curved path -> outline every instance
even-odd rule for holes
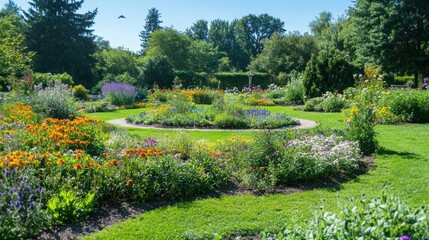
[[[117,119],[105,121],[108,123],[119,126],[124,127],[140,128],[147,129],[155,129],[176,130],[187,130],[208,131],[249,131],[260,130],[258,129],[218,129],[196,128],[186,128],[164,127],[159,127],[147,125],[143,125],[131,124],[127,122],[126,122],[125,118],[120,118],[122,119]],[[296,118],[295,119],[299,120],[300,124],[300,125],[290,127],[280,128],[277,129],[300,129],[311,128],[315,127],[319,124],[315,122],[314,121]]]

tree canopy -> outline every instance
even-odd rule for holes
[[[92,78],[91,69],[95,65],[95,60],[92,56],[95,50],[94,37],[90,28],[94,23],[94,19],[97,13],[97,9],[83,14],[76,13],[85,1],[81,0],[65,0],[61,1],[51,0],[33,0],[30,4],[30,8],[24,13],[28,25],[28,29],[26,33],[26,41],[29,50],[37,53],[34,62],[34,66],[35,70],[41,72],[62,73],[66,72],[73,76],[76,83],[90,86],[94,83],[90,82]]]
[[[144,54],[148,47],[148,41],[151,34],[157,30],[161,29],[163,28],[159,25],[163,22],[159,19],[161,18],[161,13],[155,8],[151,8],[150,10],[149,8],[145,21],[144,29],[140,32],[141,45],[142,49],[142,53]]]

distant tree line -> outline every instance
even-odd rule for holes
[[[11,0],[9,0],[0,11],[0,85],[4,89],[22,76],[25,70],[31,69],[35,72],[52,73],[67,73],[71,75],[75,83],[96,89],[106,82],[121,82],[150,87],[154,85],[170,87],[177,76],[195,76],[195,82],[200,82],[201,76],[212,77],[221,72],[261,72],[269,75],[271,81],[281,85],[288,83],[288,76],[302,71],[309,95],[320,95],[326,89],[343,88],[353,83],[352,74],[361,72],[365,66],[380,67],[386,75],[414,75],[413,80],[416,87],[423,75],[427,76],[429,69],[429,2],[417,0],[384,1],[380,0],[357,0],[343,16],[335,17],[329,12],[323,12],[310,23],[310,33],[287,32],[282,21],[278,18],[265,14],[258,15],[250,14],[231,21],[217,19],[210,22],[203,19],[198,20],[183,32],[170,27],[162,26],[162,15],[156,8],[150,8],[140,33],[141,49],[138,53],[122,48],[112,48],[108,41],[94,35],[92,29],[98,9],[82,14],[78,12],[85,0],[31,0],[29,9],[24,11]],[[319,85],[327,85],[325,89]]]

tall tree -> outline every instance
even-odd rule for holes
[[[32,52],[28,53],[24,44],[24,37],[19,27],[14,24],[19,17],[14,14],[4,17],[0,18],[0,90],[6,90],[7,80],[12,80],[16,77],[22,74],[24,69],[29,65],[34,55]],[[15,85],[15,82],[9,82],[9,84]]]
[[[211,22],[210,27],[208,38],[209,43],[211,43],[216,47],[217,47],[219,52],[224,52],[228,57],[232,66],[233,67],[240,70],[244,70],[250,61],[248,53],[243,48],[239,43],[237,39],[236,28],[235,28],[237,21],[236,19],[230,23],[226,20],[216,19]]]
[[[5,6],[1,9],[0,14],[0,18],[6,17],[10,15],[14,15],[21,16],[21,11],[22,11],[20,7],[13,1],[12,0],[8,0],[8,2],[3,5]]]
[[[175,30],[171,28],[165,28],[167,29],[158,30],[151,34],[151,36],[148,41],[148,47],[145,58],[148,59],[156,57],[165,57],[172,65],[175,70],[189,70],[188,62],[189,56],[189,48],[191,41],[188,37]]]
[[[287,73],[294,71],[300,72],[304,71],[307,63],[313,54],[317,54],[318,50],[316,42],[314,37],[308,34],[302,35],[297,32],[294,33],[290,33],[284,36],[275,33],[272,38],[264,41],[264,48],[260,54],[252,61],[249,67],[252,71],[263,72],[267,72],[271,74],[277,75],[282,72]]]
[[[191,70],[195,72],[206,72],[208,73],[216,71],[220,63],[220,59],[222,55],[221,55],[213,45],[204,41],[194,40],[191,44],[189,48],[190,49],[189,64]]]
[[[95,65],[95,60],[92,56],[96,48],[94,40],[93,30],[89,28],[94,24],[94,19],[97,13],[97,9],[83,14],[76,13],[82,6],[85,0],[33,0],[30,4],[29,12],[24,12],[29,27],[26,36],[28,49],[37,53],[34,63],[35,70],[41,72],[62,73],[66,72],[73,76],[75,82],[90,87],[92,77],[91,68]]]
[[[378,0],[357,0],[353,10],[351,10],[352,16],[356,22],[357,32],[356,36],[359,47],[358,52],[361,63],[368,62],[374,62],[383,67],[383,70],[400,73],[413,73],[415,77],[415,87],[418,83],[418,78],[421,73],[428,71],[429,61],[429,1],[413,0],[398,0],[394,1]]]
[[[333,23],[332,24],[333,17],[332,19],[332,14],[329,12],[324,11],[324,12],[319,13],[319,16],[309,24],[310,30],[313,35],[317,37],[320,37],[325,30],[331,27]]]
[[[186,34],[191,38],[195,40],[206,41],[208,41],[208,36],[209,32],[208,25],[208,21],[204,20],[200,19],[202,20],[197,20],[191,27],[186,30]]]
[[[258,16],[251,14],[240,19],[237,23],[237,29],[238,37],[245,48],[251,55],[251,56],[255,57],[262,51],[263,47],[262,41],[266,39],[270,39],[274,33],[283,34],[285,31],[284,26],[284,22],[267,14],[262,14]]]
[[[148,43],[147,43],[151,34],[157,30],[161,29],[163,28],[159,25],[163,22],[159,19],[161,18],[161,14],[159,12],[156,8],[151,8],[149,10],[145,20],[144,30],[140,32],[141,45],[142,49],[142,54],[146,54],[145,53],[148,47]]]

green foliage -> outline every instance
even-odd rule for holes
[[[155,8],[151,8],[150,10],[149,8],[145,21],[144,29],[140,32],[140,37],[142,42],[141,45],[142,49],[142,53],[144,54],[148,47],[148,41],[152,33],[163,28],[159,25],[163,22],[159,19],[161,18],[161,13]]]
[[[403,119],[407,122],[418,123],[429,123],[429,91],[411,90],[395,90],[386,95],[384,101],[392,113],[397,116],[401,119]]]
[[[231,89],[235,87],[240,88],[240,89],[249,85],[249,78],[248,73],[225,73],[219,72],[214,74],[215,78],[220,81],[220,85],[221,89]],[[252,81],[252,86],[260,86],[260,87],[265,89],[269,85],[271,80],[271,76],[270,74],[262,73],[251,73],[253,74]]]
[[[221,128],[245,128],[248,126],[247,122],[243,119],[239,117],[229,114],[225,112],[226,113],[222,113],[215,116],[214,121],[213,121],[215,125]]]
[[[72,190],[60,190],[59,194],[48,200],[47,205],[48,213],[51,214],[55,223],[61,223],[74,222],[83,218],[93,211],[95,204],[95,193],[87,193],[85,197],[80,197]]]
[[[149,48],[146,52],[145,60],[146,59],[165,57],[175,70],[188,70],[188,60],[190,56],[190,50],[191,40],[187,37],[176,30],[171,28],[167,28],[162,30],[158,30],[152,33],[148,41]]]
[[[29,101],[29,103],[33,108],[34,111],[40,113],[46,117],[62,119],[69,119],[71,115],[72,117],[77,115],[78,106],[74,99],[73,93],[68,87],[68,86],[58,82],[55,82],[54,85],[44,88],[40,85],[35,87],[35,92]]]
[[[41,73],[37,73],[37,72],[32,74],[32,78],[35,86],[40,84],[44,87],[50,86],[55,83],[61,83],[70,86],[74,84],[73,77],[70,75],[66,73],[59,74]]]
[[[316,56],[312,56],[306,67],[303,78],[305,90],[305,94],[307,98],[311,98],[320,96],[327,91],[334,92],[338,91],[341,92],[345,89],[354,85],[354,77],[353,79],[354,68],[351,64],[347,62],[340,52],[336,51],[322,51]]]
[[[147,60],[144,64],[142,72],[140,77],[142,80],[144,86],[151,87],[155,85],[162,88],[170,88],[173,84],[174,76],[173,67],[167,58],[163,57],[156,57]]]
[[[349,127],[347,130],[347,138],[354,141],[358,141],[362,153],[366,155],[370,155],[375,152],[378,147],[378,143],[376,139],[376,133],[374,129],[375,121],[375,110],[370,106],[366,105],[363,103],[358,103],[355,108],[356,110],[351,115],[351,117],[348,121]]]
[[[248,68],[256,72],[267,72],[271,74],[277,75],[281,73],[289,73],[293,71],[301,72],[305,70],[305,66],[313,54],[316,54],[318,50],[314,39],[315,38],[309,35],[301,35],[298,33],[291,33],[284,36],[278,34],[274,34],[271,39],[263,41],[264,48],[260,54],[254,59],[253,59]],[[278,84],[283,85],[287,82],[282,83],[278,82]]]
[[[35,53],[27,51],[27,49],[24,45],[24,38],[22,29],[14,23],[20,19],[17,15],[12,14],[5,17],[0,17],[0,86],[0,90],[4,91],[7,89],[8,81],[12,81],[8,83],[13,86],[17,85],[15,77],[19,76],[23,74],[24,70],[30,63]]]
[[[6,240],[30,238],[36,234],[49,223],[49,217],[43,207],[44,190],[40,186],[34,170],[30,169],[21,170],[15,169],[3,168],[0,172],[0,216],[0,235]]]
[[[264,47],[262,43],[264,39],[270,39],[275,33],[282,34],[285,32],[284,23],[278,18],[273,17],[267,14],[262,14],[258,16],[250,14],[243,17],[238,21],[236,26],[237,32],[237,37],[244,48],[251,56],[255,57],[261,52]]]
[[[83,14],[76,13],[83,6],[84,0],[74,1],[63,1],[59,2],[51,0],[35,0],[30,3],[29,11],[23,13],[29,26],[26,33],[26,43],[30,51],[37,52],[34,62],[34,71],[41,72],[62,73],[66,72],[71,75],[77,84],[82,84],[87,87],[91,86],[92,73],[91,70],[95,64],[95,60],[93,56],[96,47],[94,41],[94,37],[90,28],[94,23],[94,19],[98,10],[90,11]]]
[[[307,111],[314,111],[335,112],[341,112],[341,111],[349,106],[349,104],[343,95],[335,93],[327,92],[321,97],[314,98],[310,99],[305,102],[304,110]]]
[[[189,68],[196,72],[205,72],[209,73],[214,72],[217,70],[220,63],[220,55],[215,47],[210,43],[204,41],[200,41],[196,40],[197,41],[193,41],[189,47]]]
[[[314,211],[313,216],[308,222],[297,221],[287,224],[282,231],[275,235],[271,234],[263,234],[263,239],[357,239],[425,239],[429,234],[429,226],[427,205],[419,208],[412,208],[405,204],[397,197],[382,195],[384,196],[370,199],[364,196],[359,199],[351,199],[349,204],[340,204],[341,209],[339,213],[326,212],[323,205],[320,210]],[[407,236],[407,238],[402,237]]]
[[[186,30],[186,34],[191,38],[195,40],[202,41],[208,41],[208,36],[209,32],[208,25],[208,21],[201,19],[199,20],[197,20],[191,27]]]
[[[116,49],[112,49],[108,49],[96,52],[95,57],[97,61],[96,65],[93,70],[97,78],[109,82],[117,82],[135,84],[137,80],[139,73],[139,65],[137,57],[133,52],[120,48]]]
[[[207,80],[208,76],[207,73],[199,73],[192,71],[174,71],[174,75],[180,79],[183,88],[200,87],[207,86]]]
[[[72,89],[73,94],[76,99],[82,100],[86,101],[89,100],[89,94],[88,96],[89,91],[82,85],[76,85],[78,86],[74,86]]]
[[[284,98],[287,103],[296,104],[302,104],[304,101],[304,86],[303,82],[302,75],[295,76],[297,77],[292,78],[290,82],[286,85]]]
[[[427,64],[429,57],[429,53],[427,50],[427,43],[429,40],[429,23],[425,20],[429,18],[429,2],[425,1],[407,1],[403,0],[386,2],[381,0],[372,1],[364,0],[359,0],[351,11],[351,15],[356,23],[356,46],[358,46],[358,61],[362,66],[368,63],[382,66],[384,70],[393,72],[410,73],[414,74],[414,86],[417,87],[418,76],[423,72],[427,72]],[[402,16],[408,16],[406,19]],[[404,35],[405,28],[407,30]]]
[[[199,92],[193,95],[193,102],[197,104],[205,104],[209,105],[212,104],[212,103],[216,97],[218,97],[217,95],[212,93],[213,92],[205,91],[201,91],[203,92]]]

